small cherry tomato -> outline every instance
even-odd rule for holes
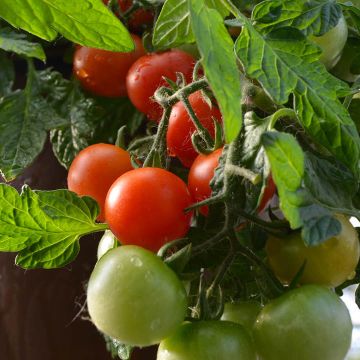
[[[152,98],[156,89],[162,86],[166,86],[167,82],[162,78],[165,77],[175,81],[177,72],[183,73],[187,82],[191,82],[193,69],[195,62],[194,58],[187,53],[179,50],[172,50],[167,52],[150,54],[144,56],[138,59],[130,68],[126,80],[128,96],[136,108],[147,115],[149,119],[156,121],[160,120],[163,110]]]
[[[157,356],[157,360],[236,360],[256,360],[256,355],[252,341],[248,333],[241,325],[226,321],[200,321],[196,322],[183,324],[169,337],[165,339],[160,343]]]
[[[271,174],[270,174],[267,180],[267,184],[263,193],[262,196],[260,203],[257,210],[258,212],[259,213],[265,209],[273,197],[276,191],[276,186],[274,182]]]
[[[73,191],[81,196],[85,195],[90,196],[96,200],[100,207],[100,213],[98,217],[99,221],[105,221],[104,206],[107,193],[112,184],[119,176],[132,169],[129,153],[122,149],[114,145],[106,144],[96,144],[88,147],[81,151],[74,159],[69,169],[67,180],[69,190]]]
[[[165,170],[157,168],[140,168],[131,171],[118,178],[111,187],[106,198],[105,209],[105,216],[111,230],[121,243],[138,245],[156,252],[167,242],[183,237],[189,229],[192,214],[183,212],[192,202],[191,197],[185,183],[177,176]]]
[[[247,331],[248,329],[249,334],[252,334],[252,330],[257,317],[261,310],[262,306],[259,302],[250,300],[248,301],[242,301],[231,303],[226,303],[224,309],[223,316],[222,314],[221,320],[229,321],[237,323],[243,326]]]
[[[148,26],[152,24],[154,20],[154,12],[149,9],[139,8],[130,14],[127,25],[130,31],[135,32],[140,32],[143,28]],[[119,8],[123,14],[129,10],[133,3],[133,0],[118,0]],[[103,3],[108,6],[109,0],[103,0]]]
[[[98,260],[109,251],[121,245],[114,235],[110,230],[106,230],[100,241],[98,245],[97,252],[97,258]]]
[[[129,53],[115,52],[85,47],[80,47],[75,51],[73,65],[73,71],[75,75],[80,82],[83,88],[96,95],[107,97],[121,97],[127,95],[126,86],[126,76],[129,69],[133,63],[145,53],[141,39],[136,35],[131,34],[135,44],[135,50]]]
[[[339,60],[347,39],[348,34],[348,30],[346,20],[342,15],[338,22],[338,24],[323,35],[319,37],[311,36],[311,40],[315,42],[322,50],[322,54],[319,60],[324,64],[327,69],[334,67]]]
[[[191,140],[191,136],[196,130],[195,126],[182,102],[178,102],[172,109],[169,121],[169,125],[167,133],[167,144],[170,155],[178,157],[185,167],[190,167],[198,154],[193,147]],[[189,101],[198,118],[201,123],[209,132],[213,138],[215,134],[215,128],[213,118],[220,123],[222,120],[220,110],[215,105],[211,106],[205,101],[200,91],[199,91],[189,95]]]
[[[158,343],[164,338],[172,334],[183,321],[187,310],[187,296],[183,285],[176,275],[161,259],[151,252],[136,246],[121,246],[106,253],[97,263],[91,275],[87,289],[87,303],[90,317],[99,330],[125,344],[141,346],[146,346]]]
[[[352,324],[348,309],[335,293],[324,287],[316,285],[307,285],[287,292],[266,305],[258,316],[253,329],[253,334],[256,348],[262,360],[288,360],[292,359],[301,360],[343,360],[351,344]]]
[[[271,268],[279,279],[286,284],[290,283],[306,260],[304,272],[300,280],[301,283],[312,283],[319,284],[331,287],[335,287],[341,284],[345,281],[354,277],[356,267],[359,261],[360,251],[359,241],[357,232],[344,215],[336,215],[342,226],[341,233],[316,246],[307,247],[301,237],[300,233],[295,233],[284,238],[269,237],[266,246],[266,250]]]
[[[188,186],[190,193],[195,201],[199,202],[206,199],[210,197],[212,190],[210,186],[210,182],[214,175],[215,170],[218,165],[220,157],[222,153],[222,148],[216,150],[208,155],[199,154],[196,158],[191,167],[189,172],[188,181]],[[207,216],[209,211],[208,206],[203,206],[198,210],[205,216]]]

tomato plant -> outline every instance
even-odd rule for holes
[[[73,63],[73,72],[80,82],[83,88],[99,96],[112,97],[119,97],[127,95],[126,84],[126,76],[129,69],[136,60],[145,54],[141,39],[136,35],[132,34],[132,38],[135,44],[135,51],[127,53],[114,52],[86,47],[78,47],[75,52]]]
[[[86,148],[79,153],[70,166],[67,179],[69,190],[76,192],[79,195],[85,195],[93,197],[98,203],[101,211],[98,217],[99,222],[105,220],[104,206],[107,193],[111,186],[118,177],[124,173],[132,169],[129,153],[122,149],[114,145],[108,144],[95,144]]]
[[[222,149],[217,149],[217,150],[208,155],[204,155],[200,154],[197,156],[190,169],[188,179],[188,187],[191,194],[195,201],[201,201],[206,199],[210,197],[211,191],[210,182],[214,175],[215,170],[218,165],[220,157],[222,153]],[[207,206],[200,207],[200,212],[206,216],[209,210]]]
[[[0,0],[0,172],[7,184],[0,184],[0,252],[16,252],[16,264],[24,269],[65,267],[76,260],[84,235],[97,246],[94,234],[99,232],[98,260],[88,286],[89,311],[95,325],[102,331],[110,354],[129,360],[133,347],[161,343],[158,359],[248,358],[283,359],[295,354],[300,359],[343,359],[351,333],[348,314],[339,298],[347,286],[360,284],[359,243],[357,233],[348,220],[351,216],[360,219],[360,185],[359,82],[360,57],[357,52],[360,41],[359,12],[354,5],[332,1],[221,1],[189,0],[177,4],[175,0],[81,0],[65,2],[31,1],[19,11],[18,1]],[[54,189],[51,183],[44,182],[43,190],[38,190],[37,181],[23,173],[30,165],[38,178],[47,182],[46,153],[40,153],[45,145],[68,171],[68,189]],[[97,257],[93,254],[86,265],[73,267],[87,270]],[[51,342],[29,339],[28,343],[46,344]],[[355,302],[360,305],[360,289],[355,292]],[[11,358],[15,352],[5,350],[4,358]],[[74,49],[73,77],[69,76]],[[50,46],[37,37],[49,42],[59,39]],[[254,336],[245,333],[254,327]],[[18,343],[16,349],[28,350]]]
[[[192,77],[192,73],[195,62],[194,58],[190,55],[180,50],[173,50],[165,52],[149,54],[142,57],[133,64],[129,70],[126,81],[128,96],[137,109],[146,114],[148,118],[155,121],[159,121],[162,113],[161,107],[152,98],[156,89],[166,84],[164,77],[176,82],[176,72],[182,73],[185,77],[186,81],[190,82]]]
[[[230,359],[249,360],[255,360],[256,357],[252,342],[249,335],[243,327],[237,324],[225,321],[208,321],[204,322],[186,323],[179,327],[175,333],[161,342],[159,348],[157,356],[157,360],[177,360],[200,359],[210,359],[212,358],[220,360]]]
[[[300,280],[303,283],[311,283],[320,284],[331,287],[335,287],[347,280],[351,280],[355,275],[355,270],[359,261],[360,249],[358,236],[356,231],[345,216],[338,216],[342,229],[340,234],[329,239],[320,245],[314,246],[306,246],[299,233],[295,233],[289,236],[283,238],[269,237],[266,248],[269,262],[275,273],[284,283],[290,283],[300,269],[303,264],[306,265]]]
[[[111,187],[108,193],[105,204],[105,217],[109,227],[122,244],[132,244],[156,251],[165,243],[183,237],[189,229],[192,213],[183,211],[191,204],[191,197],[185,183],[175,175],[162,169],[154,168],[139,168],[131,171],[118,178]]]
[[[321,286],[307,285],[291,291],[267,304],[260,313],[256,321],[253,334],[256,348],[263,360],[284,360],[289,358],[289,350],[300,360],[315,360],[320,359],[343,360],[350,346],[351,340],[352,325],[349,313],[344,303],[331,291]]]
[[[90,277],[87,290],[87,302],[90,316],[95,325],[103,332],[127,344],[145,346],[157,343],[165,337],[171,334],[184,319],[187,305],[185,289],[180,281],[172,271],[157,257],[147,250],[134,246],[122,246],[110,251],[102,257],[96,265]]]
[[[178,157],[185,167],[190,167],[197,155],[197,153],[193,147],[191,140],[191,136],[197,130],[186,109],[186,108],[182,102],[178,102],[173,108],[169,120],[169,125],[167,133],[167,144],[170,155]],[[216,105],[209,105],[205,100],[200,92],[195,92],[189,96],[189,102],[195,113],[195,114],[204,128],[209,131],[210,135],[214,138],[215,132],[214,120],[215,121],[221,122],[221,114]]]

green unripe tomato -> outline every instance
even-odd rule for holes
[[[106,230],[100,241],[98,245],[97,254],[97,258],[98,260],[110,250],[120,246],[120,244],[117,239],[114,235],[110,230]]]
[[[307,247],[301,237],[300,233],[295,233],[285,238],[281,238],[269,237],[266,245],[266,249],[269,263],[275,274],[283,283],[288,284],[291,282],[305,261],[306,261],[304,272],[300,280],[303,284],[308,283],[319,284],[331,287],[335,287],[341,284],[345,281],[354,277],[356,267],[359,261],[360,251],[359,241],[357,233],[355,229],[344,215],[337,215],[336,218],[340,221],[342,228],[341,233],[316,246]]]
[[[157,360],[251,360],[255,360],[256,356],[252,341],[248,333],[241,325],[225,321],[201,321],[192,323],[185,323],[179,327],[175,333],[161,342],[157,354]]]
[[[254,326],[253,335],[256,348],[262,360],[343,360],[351,344],[352,324],[348,309],[336,294],[324,287],[313,285],[307,285],[288,292],[266,305],[260,313]]]
[[[253,326],[258,315],[262,308],[262,306],[259,302],[255,301],[241,301],[243,302],[227,303],[225,304],[224,311],[221,320],[234,322],[239,324],[243,326],[251,334]]]
[[[99,330],[125,344],[141,346],[146,346],[158,343],[164,338],[168,336],[183,322],[187,308],[186,292],[181,282],[173,271],[158,257],[151,252],[140,247],[128,245],[119,247],[106,253],[97,263],[92,273],[88,284],[87,295],[88,310],[92,320]]]
[[[354,61],[357,61],[357,58],[360,57],[360,39],[350,37],[347,42],[344,48],[343,52],[339,61],[336,65],[332,70],[332,74],[343,80],[350,82],[354,82],[360,77],[359,73],[353,73],[351,67]]]
[[[311,37],[311,40],[315,42],[322,50],[322,54],[319,60],[324,64],[327,69],[331,69],[339,61],[341,54],[346,42],[348,34],[348,30],[346,21],[343,15],[339,20],[338,24],[323,35],[318,37],[314,36]]]

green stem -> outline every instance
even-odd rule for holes
[[[204,127],[195,113],[194,109],[192,107],[188,98],[188,96],[183,93],[180,94],[180,99],[183,103],[192,121],[193,122],[198,133],[205,143],[208,148],[213,148],[214,144],[214,142],[208,130]]]
[[[277,110],[275,113],[271,115],[271,119],[269,124],[268,129],[271,130],[275,127],[276,122],[281,118],[287,117],[293,119],[297,119],[295,111],[292,109],[287,108],[284,108]]]

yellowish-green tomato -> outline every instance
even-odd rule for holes
[[[237,323],[241,325],[251,333],[253,326],[258,315],[262,308],[262,306],[259,302],[255,301],[240,301],[242,302],[226,303],[225,305],[223,314],[221,320],[229,321]]]
[[[342,228],[341,233],[317,246],[307,247],[301,237],[300,233],[295,233],[285,238],[280,238],[270,237],[267,242],[266,249],[269,263],[275,274],[283,283],[289,284],[298,272],[304,262],[306,262],[305,268],[302,276],[300,280],[301,284],[319,284],[331,287],[335,287],[341,284],[345,281],[354,277],[356,267],[359,261],[360,251],[358,235],[356,231],[347,218],[341,214],[335,217],[340,221]]]
[[[339,60],[347,39],[348,34],[348,30],[346,21],[343,15],[339,20],[337,25],[323,35],[318,37],[314,36],[311,37],[311,40],[315,42],[322,50],[322,54],[319,60],[324,64],[327,69],[334,67]]]

